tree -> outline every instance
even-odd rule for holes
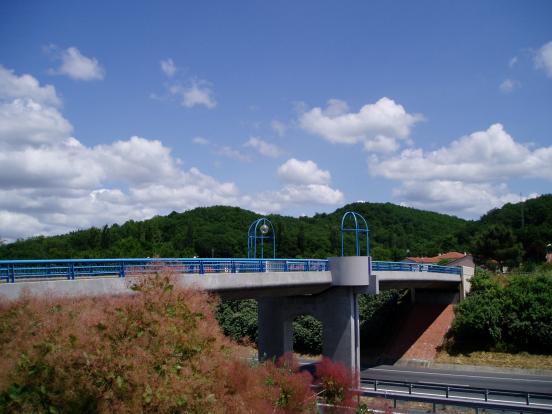
[[[515,266],[520,263],[522,255],[522,245],[518,243],[513,231],[509,228],[501,224],[495,224],[485,228],[475,235],[472,250],[477,259],[481,262],[490,264],[493,260],[497,263],[499,268],[506,266]]]

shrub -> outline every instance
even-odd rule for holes
[[[319,385],[323,390],[319,394],[325,403],[328,404],[343,407],[355,407],[358,405],[354,398],[358,395],[354,390],[358,381],[358,373],[352,373],[342,365],[332,361],[328,357],[323,357],[322,361],[316,365],[315,380],[315,384]]]
[[[250,367],[236,356],[236,346],[222,334],[213,314],[213,309],[217,302],[214,298],[196,290],[175,288],[171,274],[160,272],[134,281],[134,295],[112,297],[69,299],[43,299],[24,297],[13,303],[0,303],[0,344],[4,353],[0,363],[0,412],[101,412],[177,413],[182,412],[313,412],[315,408],[308,378],[270,363]]]
[[[303,354],[318,355],[322,354],[322,343],[323,327],[321,322],[317,319],[309,315],[303,315],[296,318],[292,323],[293,329],[293,345],[295,351]]]
[[[491,349],[517,352],[522,351],[550,353],[552,349],[552,275],[538,272],[530,275],[517,275],[506,278],[493,276],[487,273],[478,273],[472,280],[472,291],[468,297],[455,308],[456,317],[450,332],[454,351],[487,350]]]
[[[226,335],[237,341],[249,343],[250,342],[257,342],[258,332],[258,308],[256,300],[252,299],[239,300],[225,301],[217,305],[216,313],[216,317],[225,335]]]

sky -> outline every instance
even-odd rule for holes
[[[495,207],[552,192],[552,1],[239,1],[157,1],[5,1],[0,2],[0,238],[8,242],[19,238],[55,234],[212,205],[239,206],[262,214],[275,213],[297,216],[328,212],[353,201],[387,202],[474,219]]]

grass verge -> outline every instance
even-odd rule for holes
[[[530,369],[539,369],[552,370],[552,355],[536,355],[523,352],[514,354],[497,352],[483,351],[478,351],[462,354],[451,355],[446,351],[442,351],[438,353],[434,362],[439,363],[466,365],[474,365],[513,368]]]

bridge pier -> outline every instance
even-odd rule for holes
[[[359,316],[358,314],[357,289],[353,287],[333,287],[318,295],[263,298],[259,299],[259,359],[263,360],[275,358],[293,350],[293,333],[292,322],[298,315],[310,315],[318,319],[323,324],[323,335],[322,354],[356,371],[360,368]]]
[[[370,267],[370,258],[366,256],[345,257],[329,258],[332,280],[332,287],[316,295],[287,296],[260,298],[258,307],[259,345],[259,359],[263,360],[275,358],[293,350],[293,335],[292,322],[298,316],[308,314],[323,322],[323,339],[322,354],[337,362],[341,363],[355,372],[360,369],[360,356],[358,294],[366,292],[369,283]]]

